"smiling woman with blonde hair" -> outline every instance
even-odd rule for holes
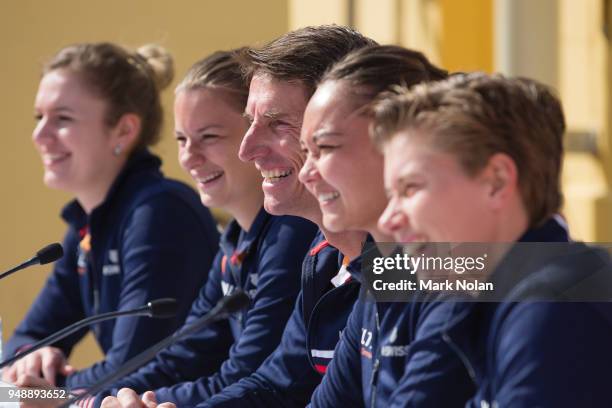
[[[139,307],[156,298],[173,297],[180,303],[175,318],[159,320],[125,316],[89,327],[106,357],[90,367],[77,371],[65,362],[72,348],[88,331],[83,330],[51,346],[43,348],[16,362],[3,373],[3,379],[14,383],[24,376],[41,377],[50,384],[64,384],[71,388],[86,387],[112,372],[130,357],[174,331],[182,323],[199,288],[206,279],[206,274],[218,245],[218,235],[214,221],[193,190],[181,183],[166,179],[160,171],[161,161],[147,150],[160,138],[163,116],[159,93],[172,80],[172,58],[162,47],[149,45],[132,52],[111,43],[85,43],[65,47],[45,65],[35,101],[36,126],[33,132],[34,144],[41,157],[44,169],[43,181],[48,187],[69,192],[76,197],[61,212],[68,226],[63,245],[65,255],[55,266],[42,291],[8,343],[7,355],[27,349],[29,345],[83,318],[102,313]]]

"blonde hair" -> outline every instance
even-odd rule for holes
[[[172,80],[174,74],[172,57],[163,47],[151,44],[141,47],[135,52],[131,52],[115,44],[102,42],[103,43],[84,43],[72,45],[62,49],[44,66],[43,74],[58,69],[67,69],[78,74],[89,89],[108,103],[105,121],[108,126],[115,126],[121,116],[127,113],[134,113],[142,119],[141,131],[135,149],[153,145],[159,141],[163,120],[163,111],[160,100],[160,91],[167,87]]]
[[[237,58],[238,54],[246,51],[246,47],[228,51],[218,51],[196,62],[189,70],[183,79],[175,89],[175,95],[183,91],[205,88],[214,88],[230,92],[232,97],[226,98],[241,114],[246,105],[248,97],[248,92],[249,85],[246,78],[243,76],[240,64]]]

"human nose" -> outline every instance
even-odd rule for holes
[[[266,143],[266,132],[262,125],[253,121],[245,134],[241,143],[238,156],[244,162],[249,162],[254,161],[265,154],[267,150]]]
[[[47,144],[51,141],[53,137],[53,133],[50,124],[46,118],[42,117],[37,123],[33,131],[32,136],[32,140],[36,145],[41,146]]]
[[[408,226],[408,217],[402,211],[399,205],[397,198],[392,198],[378,220],[378,226],[380,230],[389,235],[393,236],[397,239],[398,233]]]
[[[301,183],[308,186],[308,184],[320,179],[320,175],[312,157],[308,155],[298,175],[298,178]]]
[[[206,159],[205,160],[205,155],[196,143],[187,138],[184,145],[179,148],[179,161],[184,170],[188,171],[204,163]]]

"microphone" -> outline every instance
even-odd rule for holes
[[[179,340],[191,334],[199,331],[206,326],[216,321],[225,319],[235,312],[240,310],[248,305],[250,301],[249,297],[243,290],[236,290],[231,294],[220,299],[216,306],[203,316],[194,321],[190,324],[180,329],[172,335],[164,339],[132,358],[115,371],[94,384],[84,392],[62,404],[59,408],[68,408],[73,404],[89,395],[95,395],[105,389],[111,384],[129,374],[156,356],[158,352]]]
[[[56,261],[63,256],[63,250],[62,246],[58,243],[54,243],[49,245],[48,245],[38,251],[35,256],[19,265],[1,274],[0,275],[0,279],[20,270],[36,264],[40,264],[41,265]]]
[[[86,318],[74,323],[35,343],[29,348],[5,360],[0,363],[0,369],[10,365],[25,356],[43,347],[50,345],[91,324],[123,316],[145,316],[155,318],[169,318],[174,316],[178,310],[178,304],[176,300],[172,298],[163,298],[149,302],[145,305],[135,309],[123,311],[117,311],[100,314]]]
[[[162,319],[174,317],[178,311],[178,302],[173,298],[162,298],[147,303],[147,305],[140,308],[147,314],[145,315],[152,318],[160,318]]]

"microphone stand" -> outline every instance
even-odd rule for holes
[[[89,317],[74,323],[43,339],[35,343],[29,348],[17,354],[12,357],[0,362],[0,369],[10,365],[21,358],[41,348],[54,343],[85,327],[91,324],[112,319],[119,317],[128,315],[132,316],[166,317],[170,317],[176,313],[167,313],[160,316],[156,316],[156,309],[160,303],[164,308],[166,304],[173,303],[168,299],[161,299],[150,302],[146,305],[136,309],[109,312]],[[174,298],[170,300],[175,304]]]
[[[249,297],[243,291],[239,290],[221,299],[216,306],[203,316],[194,322],[157,343],[129,360],[115,372],[110,374],[94,384],[85,392],[65,402],[58,408],[68,408],[73,404],[89,395],[94,395],[105,389],[108,385],[129,374],[137,369],[145,363],[155,357],[159,351],[179,340],[191,334],[199,331],[206,326],[216,321],[227,318],[230,314],[243,307],[249,301]]]

